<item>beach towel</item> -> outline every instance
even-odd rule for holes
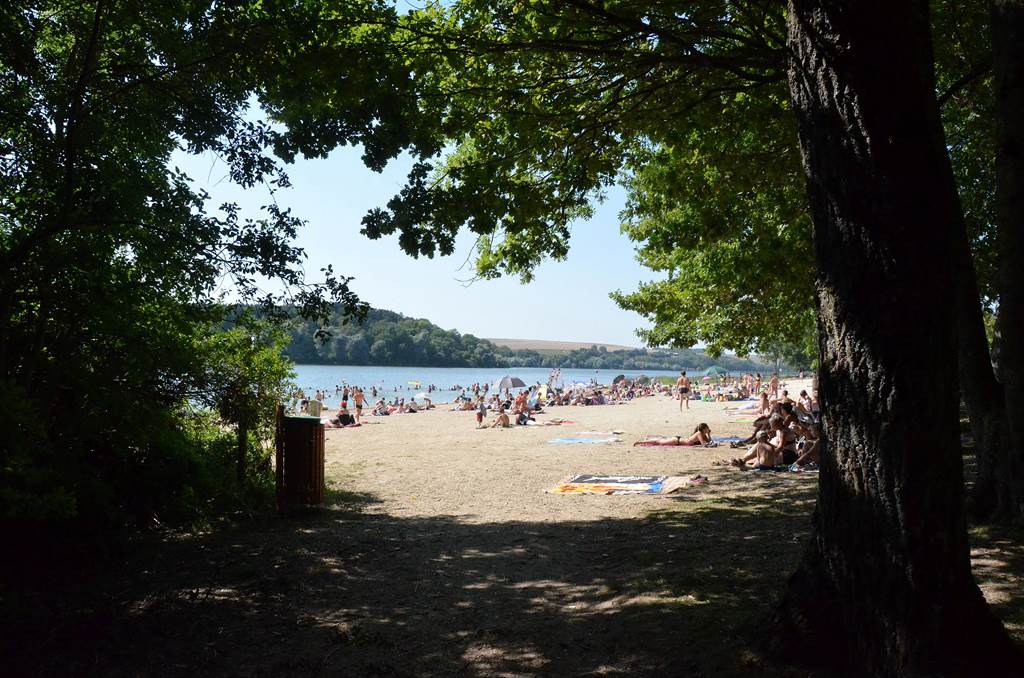
[[[772,473],[785,472],[790,470],[790,467],[787,465],[779,465],[770,467],[762,466],[757,466],[750,470],[755,473]]]
[[[554,426],[568,424],[575,424],[576,422],[572,420],[568,420],[559,418],[554,418],[547,421],[536,421],[530,425],[550,426]]]
[[[726,436],[724,437],[715,437],[714,441],[722,444],[726,443],[739,442],[746,439],[745,437],[735,436]]]
[[[675,476],[609,476],[583,474],[573,476],[552,489],[552,493],[573,494],[593,494],[608,495],[631,494],[670,494],[690,486],[706,484],[707,480],[704,476],[698,475],[689,477]]]
[[[605,444],[615,442],[623,442],[618,438],[575,438],[568,437],[564,438],[560,438],[552,439],[547,442],[550,444]]]

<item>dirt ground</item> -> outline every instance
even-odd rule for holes
[[[711,461],[736,455],[728,448],[639,448],[631,444],[645,434],[689,434],[699,422],[709,422],[714,436],[746,433],[750,428],[719,404],[693,402],[685,413],[668,397],[651,397],[620,406],[554,408],[538,419],[567,418],[575,421],[561,426],[476,430],[473,412],[434,411],[376,419],[361,428],[327,431],[328,508],[143,547],[88,609],[70,611],[65,626],[42,638],[32,654],[33,670],[48,673],[141,676],[668,676],[803,675],[765,665],[753,651],[760,624],[795,566],[807,537],[817,482],[816,474],[754,474],[712,466]],[[976,570],[987,596],[1018,638],[1024,640],[1023,551],[1019,535],[979,530],[974,532]],[[578,496],[545,492],[574,473],[708,476],[709,482],[674,496]],[[554,445],[546,441],[582,432],[622,430],[621,442],[599,445]],[[74,638],[75,652],[65,652],[67,638]]]

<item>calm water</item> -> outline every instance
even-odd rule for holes
[[[370,387],[376,386],[379,393],[390,399],[396,397],[408,398],[427,390],[428,385],[433,385],[439,389],[430,395],[433,403],[450,402],[460,394],[458,390],[451,390],[453,386],[470,387],[475,383],[492,383],[506,375],[520,378],[528,385],[547,382],[551,370],[547,368],[451,368],[296,365],[296,384],[312,395],[318,388],[326,393],[325,405],[336,407],[341,397],[335,395],[335,387],[345,384],[362,386],[370,398]],[[678,377],[678,372],[658,370],[634,371],[573,369],[561,369],[562,381],[567,385],[577,382],[589,382],[593,379],[602,384],[610,383],[619,373],[631,378],[644,374],[651,377],[662,376]]]

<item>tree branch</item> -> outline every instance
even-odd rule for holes
[[[947,90],[938,97],[938,104],[940,108],[953,96],[974,83],[978,79],[986,75],[992,70],[993,62],[991,54],[958,79],[951,84]]]

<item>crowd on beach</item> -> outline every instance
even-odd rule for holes
[[[486,383],[475,383],[467,387],[453,385],[450,390],[459,394],[448,408],[452,411],[474,411],[477,428],[510,428],[516,426],[552,426],[568,421],[560,418],[538,421],[536,417],[548,408],[611,405],[629,402],[637,398],[661,395],[678,399],[680,409],[688,409],[690,400],[717,402],[746,401],[743,405],[726,408],[735,414],[753,416],[752,429],[746,438],[730,442],[731,447],[745,450],[744,456],[715,463],[747,470],[801,470],[815,468],[819,460],[821,440],[820,409],[814,393],[802,389],[794,400],[777,373],[765,379],[759,374],[704,376],[695,385],[683,370],[673,386],[646,378],[630,379],[621,377],[608,386],[593,382],[562,386],[559,370],[553,370],[546,384],[536,383],[513,392],[513,387],[498,388]],[[334,417],[323,417],[324,424],[330,428],[358,426],[364,423],[364,412],[375,417],[409,414],[437,408],[429,396],[440,389],[432,384],[408,401],[403,397],[386,398],[384,387],[371,386],[368,391],[357,385],[342,384],[335,387],[335,395],[340,397],[340,405]],[[718,446],[707,423],[699,423],[690,435],[648,437],[636,442],[636,446]],[[318,389],[311,398],[302,390],[295,391],[294,400],[300,413],[320,417],[327,392]]]
[[[547,385],[538,383],[524,389],[514,396],[509,388],[502,393],[482,393],[462,394],[453,404],[452,410],[461,411],[475,410],[478,428],[506,428],[516,425],[557,425],[561,420],[538,423],[534,415],[544,412],[546,407],[614,405],[631,401],[636,398],[670,392],[670,387],[649,379],[637,380],[621,379],[608,386],[598,384],[594,382],[573,384],[567,387],[555,387],[558,375],[554,370]],[[489,411],[496,416],[490,424],[484,424]]]
[[[436,408],[431,399],[426,393],[431,393],[438,389],[431,385],[418,403],[414,396],[407,403],[405,398],[396,396],[390,401],[383,396],[383,389],[378,390],[376,386],[370,387],[370,397],[377,400],[368,408],[367,391],[361,386],[344,384],[336,387],[335,395],[340,396],[340,401],[336,416],[325,419],[324,424],[330,427],[357,426],[363,423],[363,409],[368,409],[368,414],[375,416],[388,416],[394,414],[414,413]],[[308,397],[303,389],[297,389],[293,395],[293,408],[301,414],[312,416],[321,416],[326,398],[325,391],[317,389],[312,397]],[[348,408],[351,399],[352,409]]]
[[[538,424],[534,415],[544,412],[545,407],[612,405],[631,401],[635,398],[660,394],[671,394],[671,387],[647,378],[632,380],[621,378],[606,387],[593,381],[562,386],[560,369],[552,370],[545,385],[539,382],[513,393],[513,387],[495,389],[488,383],[475,383],[469,386],[454,385],[447,390],[459,393],[448,408],[453,411],[476,411],[478,427],[484,427],[484,420],[492,413],[495,418],[490,427],[509,427],[515,425],[542,425],[551,423]],[[388,400],[385,387],[372,386],[367,389],[348,383],[334,386],[335,396],[341,396],[336,416],[323,418],[327,427],[357,426],[364,423],[364,413],[377,417],[414,413],[437,408],[429,396],[442,389],[431,383],[422,392],[408,399],[398,396]],[[321,416],[328,390],[317,388],[311,397],[301,388],[292,393],[292,409],[303,415]]]

